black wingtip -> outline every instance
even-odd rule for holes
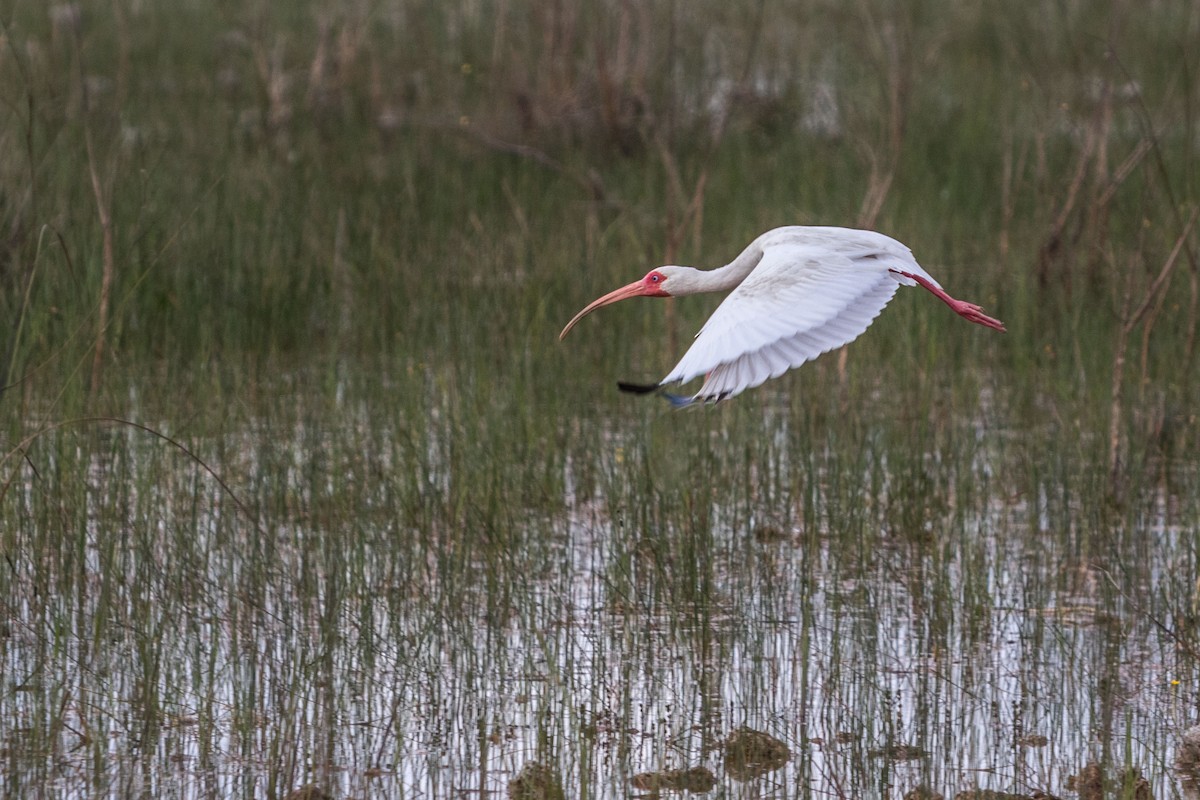
[[[619,389],[624,392],[641,395],[656,393],[664,397],[675,408],[681,408],[689,406],[696,402],[694,397],[673,394],[663,391],[663,384],[638,384],[626,382],[618,382]]]

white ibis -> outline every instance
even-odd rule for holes
[[[966,320],[1004,332],[1004,324],[984,314],[980,306],[953,298],[915,260],[910,250],[900,242],[877,232],[831,227],[790,226],[773,229],[759,236],[727,266],[705,271],[685,266],[665,266],[652,270],[641,279],[601,297],[582,309],[562,330],[560,340],[585,316],[600,307],[631,297],[667,297],[733,290],[706,322],[679,363],[660,383],[647,386],[620,384],[626,391],[647,392],[704,375],[704,383],[692,398],[668,396],[678,405],[729,398],[858,338],[891,299],[899,286],[923,286]]]

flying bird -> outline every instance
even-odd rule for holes
[[[730,398],[853,340],[865,331],[901,286],[922,286],[969,321],[1005,332],[1003,323],[984,314],[980,306],[951,297],[917,262],[907,246],[878,232],[834,227],[787,226],[773,229],[757,237],[728,265],[707,271],[684,266],[663,266],[650,271],[641,279],[598,298],[580,311],[561,331],[561,341],[583,317],[603,306],[632,297],[671,297],[732,290],[699,331],[690,349],[663,381],[646,386],[622,383],[622,390],[645,393],[704,375],[703,384],[693,397],[666,395],[677,405]]]

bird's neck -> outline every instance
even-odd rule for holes
[[[762,258],[761,250],[748,248],[733,261],[722,267],[706,270],[697,269],[692,267],[672,267],[673,273],[667,287],[671,295],[676,296],[704,293],[728,291],[739,285],[750,273]]]

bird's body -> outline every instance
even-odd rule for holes
[[[983,314],[979,306],[954,299],[917,263],[908,247],[881,233],[833,227],[787,226],[761,234],[726,266],[706,271],[670,265],[653,270],[641,280],[601,297],[581,311],[562,331],[562,339],[581,318],[600,306],[635,296],[672,296],[732,290],[697,334],[693,344],[673,370],[655,387],[705,376],[704,384],[689,401],[714,401],[733,396],[859,337],[888,303],[900,285],[925,287],[966,319],[1004,332],[1004,324]]]

